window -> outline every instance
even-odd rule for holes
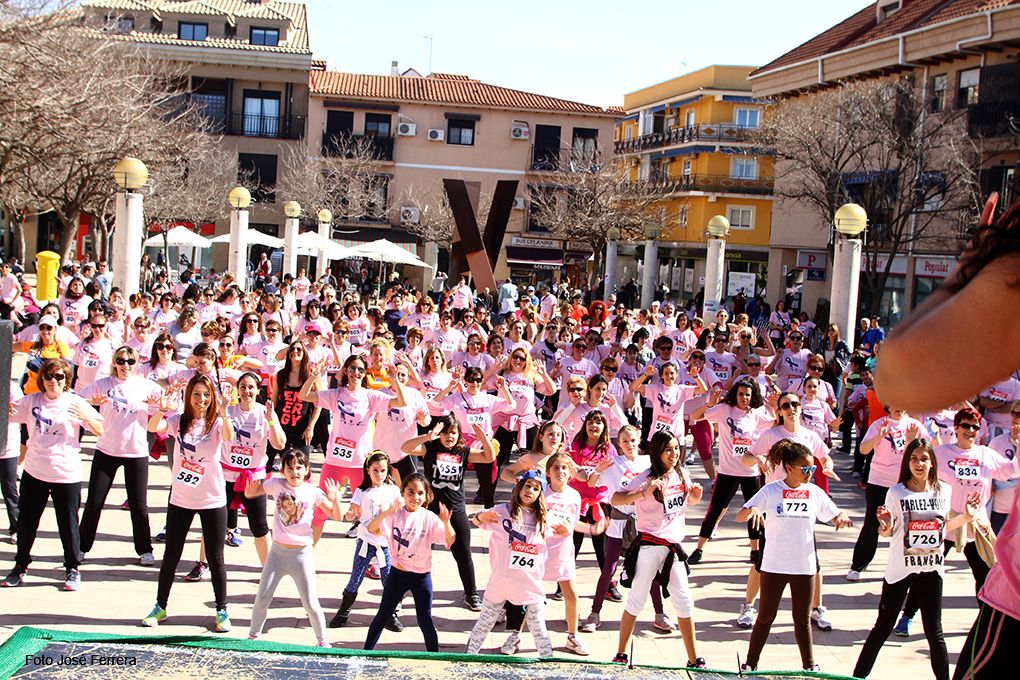
[[[530,193],[532,198],[528,212],[528,232],[549,233],[550,229],[541,219],[541,206],[553,207],[553,188],[545,186],[541,187],[537,186],[530,186]]]
[[[754,211],[754,207],[728,207],[727,217],[730,223],[731,229],[736,229],[749,230],[753,229]]]
[[[571,155],[572,153],[572,163],[575,170],[591,170],[597,161],[597,144],[598,130],[589,128],[574,128],[573,133]]]
[[[275,28],[252,27],[250,33],[250,44],[254,45],[271,46],[277,46],[279,43],[279,29]]]
[[[191,99],[201,107],[202,111],[210,126],[210,132],[224,132],[226,120],[226,80],[193,78]]]
[[[948,74],[935,75],[932,81],[932,93],[931,108],[932,112],[940,112],[946,110],[947,104],[948,78]]]
[[[686,228],[688,224],[689,208],[688,204],[683,204],[680,208],[678,212],[678,226],[681,228]]]
[[[377,175],[368,180],[366,187],[367,195],[365,209],[365,213],[361,218],[365,221],[385,221],[387,209],[388,191],[389,177],[385,175]]]
[[[758,175],[756,158],[736,157],[731,160],[731,167],[730,176],[734,178],[749,179],[756,179]]]
[[[280,93],[276,92],[249,90],[245,90],[243,102],[243,132],[244,136],[269,137],[278,137],[280,133]]]
[[[685,117],[685,127],[693,127],[695,124],[695,112],[692,108],[686,112]]]
[[[754,108],[737,108],[735,112],[735,122],[737,126],[751,128],[758,128],[760,124],[760,109]]]
[[[447,144],[473,146],[475,130],[475,121],[471,120],[451,119],[448,121]]]
[[[681,175],[684,177],[690,177],[692,173],[692,159],[688,158],[684,158],[682,161],[682,166]]]
[[[275,192],[277,180],[277,156],[269,154],[262,154],[240,153],[238,157],[238,178],[240,183],[253,185],[252,196],[254,201],[264,203],[275,203]]]
[[[367,113],[365,123],[365,135],[377,137],[391,137],[391,116],[387,114],[381,114]]]
[[[959,72],[959,82],[957,100],[957,108],[964,108],[972,105],[978,103],[980,74],[980,68],[975,68]]]
[[[205,41],[208,35],[208,24],[202,23],[179,22],[178,27],[178,38],[182,40],[199,41]]]
[[[128,34],[135,30],[135,21],[133,15],[122,15],[108,14],[105,19],[105,31],[121,34]]]
[[[901,4],[900,0],[895,0],[895,1],[884,4],[879,7],[879,15],[878,20],[881,21],[887,19],[893,15],[901,8]]]
[[[635,130],[634,126],[627,126],[625,129],[625,140],[629,140],[633,138],[634,128]]]

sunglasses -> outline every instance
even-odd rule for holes
[[[53,330],[54,328],[53,326],[47,325],[40,325],[39,328],[40,331],[49,330]]]
[[[67,376],[63,373],[53,373],[55,374],[44,375],[43,380],[64,381]]]
[[[98,324],[100,325],[94,324],[90,324],[91,328],[95,330],[101,330],[105,329],[106,325],[104,324]]]
[[[803,474],[807,476],[811,476],[815,473],[817,469],[817,465],[809,465],[807,466],[801,466],[800,469]]]
[[[800,407],[800,401],[789,401],[779,405],[779,408],[783,410],[791,410]]]
[[[300,354],[304,353],[304,352],[303,348],[299,347],[295,347],[290,349],[290,352]]]
[[[726,341],[725,338],[715,338],[713,341],[713,343],[723,343]]]
[[[352,366],[347,368],[347,372],[352,374],[363,375],[367,373],[367,368],[363,367]]]
[[[618,368],[612,367],[602,367],[601,371],[605,371],[610,373],[614,373],[614,374],[618,372]]]
[[[808,370],[811,371],[823,371],[825,367],[816,365],[811,365],[813,366],[808,366]]]
[[[586,389],[582,387],[575,387],[573,388],[568,388],[569,393],[570,392],[577,393],[583,393]]]
[[[526,357],[525,356],[517,355],[513,355],[511,358],[516,361],[522,361],[520,362],[526,361]]]
[[[160,350],[165,350],[169,351],[174,349],[174,346],[169,344],[155,344],[154,347],[157,351]]]
[[[796,341],[802,341],[804,337],[796,335],[792,335],[788,337],[791,342]]]
[[[750,368],[760,368],[761,364],[756,362],[754,363],[747,363],[746,365]]]
[[[689,357],[689,361],[697,361],[704,362],[706,358],[702,355],[697,355],[693,354]]]
[[[467,384],[478,384],[483,383],[482,378],[476,377],[472,378],[463,380]]]
[[[980,426],[976,424],[970,423],[961,423],[958,427],[967,431],[976,432],[980,430]]]
[[[268,327],[264,330],[269,333],[276,333],[281,332],[281,328],[272,327]]]
[[[482,346],[483,343],[479,341],[473,341],[468,343],[469,346]]]
[[[115,359],[115,364],[121,366],[126,365],[133,366],[138,362],[134,359],[130,358],[119,357]]]

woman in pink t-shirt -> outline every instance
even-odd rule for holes
[[[156,606],[142,621],[142,626],[153,627],[167,617],[166,609],[171,588],[187,535],[196,514],[200,517],[203,539],[207,547],[215,600],[216,613],[214,632],[229,632],[231,625],[226,609],[227,583],[223,553],[227,519],[227,502],[221,458],[223,446],[234,439],[234,428],[227,414],[228,401],[218,396],[218,391],[209,377],[199,374],[190,379],[185,390],[183,412],[178,416],[176,394],[165,397],[148,423],[148,431],[160,434],[165,434],[176,439],[170,497],[167,509],[165,551],[160,570]]]
[[[80,397],[70,391],[71,367],[62,359],[46,359],[42,364],[36,377],[37,391],[10,404],[10,423],[28,426],[28,438],[20,487],[20,509],[15,566],[1,584],[7,587],[20,586],[32,560],[30,553],[37,534],[39,523],[48,501],[52,497],[64,556],[65,590],[77,590],[80,584],[79,534],[78,513],[81,490],[81,469],[79,428],[84,427],[100,437],[105,433],[101,416]]]
[[[604,527],[604,520],[610,513],[607,496],[609,488],[603,485],[589,486],[587,482],[588,476],[604,461],[613,459],[618,453],[610,440],[607,418],[601,411],[593,410],[586,415],[582,428],[569,446],[569,453],[579,471],[569,484],[581,495],[580,521]],[[590,532],[592,543],[600,570],[603,566],[605,551],[605,534],[601,532]],[[579,553],[585,535],[575,532],[573,537],[575,556]]]
[[[377,413],[406,406],[402,384],[396,379],[393,365],[388,366],[393,396],[363,387],[368,365],[361,356],[351,356],[345,362],[339,375],[340,388],[321,391],[313,391],[324,368],[319,364],[309,375],[299,394],[302,400],[311,402],[331,413],[331,428],[320,478],[320,488],[325,490],[327,480],[332,479],[341,485],[348,482],[353,490],[363,481],[363,463],[372,446],[372,427]],[[317,509],[313,521],[316,540],[321,536],[327,515]]]

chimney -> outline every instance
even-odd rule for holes
[[[399,75],[398,62],[399,61],[393,60],[391,63],[391,76],[395,76]]]

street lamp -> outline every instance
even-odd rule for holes
[[[319,224],[318,229],[319,235],[324,238],[331,239],[331,224],[333,216],[330,210],[323,208],[317,214]],[[320,279],[326,274],[328,267],[327,254],[325,250],[320,250],[318,257],[316,279]]]
[[[115,207],[115,229],[113,237],[112,267],[113,285],[121,289],[126,296],[140,291],[142,240],[144,228],[143,207],[143,195],[137,191],[146,185],[148,178],[147,168],[142,161],[133,157],[124,157],[113,169],[113,179],[121,190],[116,196]]]
[[[661,230],[661,226],[655,223],[646,223],[644,227],[645,242],[641,297],[641,307],[645,309],[649,308],[653,300],[658,276],[658,246],[657,239]]]
[[[708,247],[706,263],[702,316],[706,319],[713,317],[723,298],[724,291],[723,287],[725,252],[725,240],[730,230],[730,224],[727,218],[721,215],[711,217],[706,227],[707,243]]]
[[[299,220],[302,210],[301,205],[295,201],[290,201],[284,204],[284,212],[286,216],[285,227],[284,259],[283,270],[283,274],[289,273],[296,276],[297,270],[297,252],[296,239],[298,234],[299,224]]]
[[[230,270],[234,273],[237,284],[243,292],[248,288],[247,243],[247,234],[249,218],[248,209],[252,200],[250,192],[245,187],[237,186],[228,192],[228,203],[232,208],[230,222],[230,245],[229,262]]]
[[[607,231],[605,274],[604,297],[608,302],[609,296],[616,293],[617,285],[617,243],[620,237],[620,229],[613,227]]]
[[[856,325],[856,320],[861,262],[862,241],[858,237],[867,227],[867,213],[861,206],[853,203],[847,203],[835,212],[833,226],[843,237],[835,240],[830,313],[830,322],[835,323],[844,337],[848,338],[848,344],[852,344],[852,340]]]

